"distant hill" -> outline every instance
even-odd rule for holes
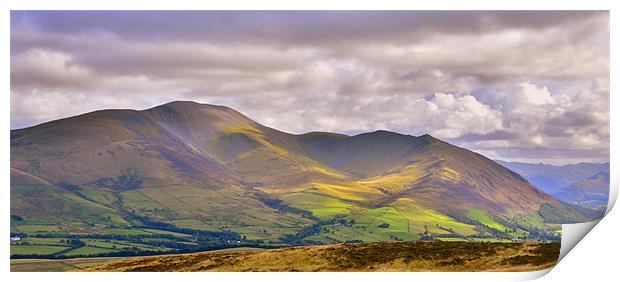
[[[11,227],[17,231],[52,229],[73,234],[97,234],[110,229],[178,228],[207,232],[231,232],[246,240],[292,244],[425,239],[436,237],[506,238],[555,236],[559,223],[588,221],[593,218],[589,212],[561,202],[533,186],[518,174],[481,155],[445,142],[428,135],[412,136],[386,131],[376,131],[353,136],[320,132],[294,135],[264,126],[230,108],[189,102],[173,102],[146,110],[104,110],[11,131]]]
[[[572,184],[553,195],[558,199],[565,202],[586,207],[605,210],[607,206],[610,189],[610,175],[606,172],[600,172],[592,176]]]
[[[587,163],[585,162],[560,166],[538,163],[540,164],[501,161],[496,159],[496,162],[521,175],[528,180],[531,184],[549,194],[554,194],[559,192],[565,187],[590,177],[600,172],[609,173],[609,163]]]

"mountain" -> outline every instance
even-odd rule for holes
[[[606,209],[608,201],[610,189],[610,175],[606,172],[599,172],[599,173],[570,185],[553,195],[558,199],[565,202],[581,206],[602,210]]]
[[[609,162],[605,163],[588,163],[584,162],[575,164],[570,164],[559,166],[541,163],[537,164],[514,162],[508,162],[497,160],[496,162],[518,173],[528,180],[531,184],[549,194],[553,194],[557,193],[565,187],[582,180],[590,177],[600,172],[609,173]]]
[[[565,204],[534,187],[518,174],[479,154],[457,147],[428,135],[412,136],[386,131],[376,131],[352,136],[322,132],[294,135],[264,126],[230,108],[189,102],[173,102],[146,110],[104,110],[11,131],[11,226],[14,233],[63,232],[73,234],[98,234],[120,229],[145,230],[161,229],[212,236],[218,232],[239,234],[239,239],[294,244],[306,242],[325,243],[352,241],[412,240],[430,237],[474,238],[507,238],[556,234],[557,223],[586,221],[593,218],[588,211]]]

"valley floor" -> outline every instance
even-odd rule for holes
[[[48,260],[39,260],[36,264],[31,260],[11,260],[11,271],[197,271],[534,271],[552,267],[557,263],[560,247],[560,243],[537,243],[533,242],[519,243],[461,242],[384,242],[383,243],[341,244],[287,248],[271,250],[243,249],[175,255],[126,258]]]

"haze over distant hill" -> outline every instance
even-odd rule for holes
[[[589,163],[585,162],[574,164],[570,164],[559,166],[541,163],[537,164],[530,163],[510,162],[496,160],[496,162],[518,173],[528,180],[532,184],[538,188],[550,194],[558,193],[563,188],[577,182],[590,177],[600,172],[604,172],[609,173],[609,162],[605,163]]]
[[[610,176],[608,172],[600,172],[592,176],[572,184],[564,188],[554,195],[557,199],[565,202],[591,208],[600,209],[606,209],[608,204],[610,188]]]
[[[377,131],[352,136],[319,132],[295,135],[264,126],[227,107],[185,102],[173,102],[146,110],[104,110],[11,131],[11,210],[13,226],[44,224],[59,226],[65,232],[97,233],[110,228],[140,228],[170,224],[177,227],[195,230],[235,232],[248,239],[294,243],[305,242],[333,243],[354,240],[367,241],[423,239],[429,237],[520,237],[554,231],[557,223],[587,221],[594,217],[589,211],[562,203],[532,185],[518,174],[479,154],[457,147],[428,135],[412,136],[386,131]]]

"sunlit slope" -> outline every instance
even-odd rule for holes
[[[355,183],[355,177],[347,173],[329,166],[302,153],[303,148],[297,136],[264,127],[239,113],[228,108],[202,105],[188,102],[176,102],[149,110],[162,125],[205,154],[217,160],[237,176],[249,190],[265,193],[270,197],[283,200],[292,207],[309,211],[317,218],[327,218],[337,215],[346,214],[359,207],[369,205],[373,200],[377,200],[384,195],[378,189]]]
[[[428,170],[429,174],[419,180],[415,185],[422,188],[409,190],[404,193],[412,196],[422,202],[431,201],[439,195],[445,201],[441,203],[436,203],[436,207],[443,209],[461,209],[478,208],[494,214],[509,215],[521,213],[530,213],[538,211],[541,205],[547,203],[559,208],[563,208],[562,204],[548,195],[535,188],[519,175],[497,164],[491,160],[481,155],[452,145],[429,136],[429,148],[433,156],[437,158],[437,162]]]
[[[535,188],[517,174],[481,155],[452,145],[427,135],[416,137],[384,131],[379,131],[350,137],[316,133],[298,136],[303,147],[304,153],[333,167],[359,177],[356,183],[375,188],[386,194],[381,203],[386,204],[403,197],[411,197],[422,203],[446,212],[455,211],[465,212],[468,208],[479,208],[494,214],[509,215],[524,213],[536,213],[543,203],[562,209],[563,205],[555,199]]]
[[[275,130],[261,125],[238,112],[226,107],[206,105],[189,102],[174,102],[144,111],[168,131],[173,133],[194,149],[218,161],[237,176],[245,183],[252,186],[290,186],[311,181],[333,180],[340,181],[348,176],[321,163],[296,152],[297,151],[296,136]]]

